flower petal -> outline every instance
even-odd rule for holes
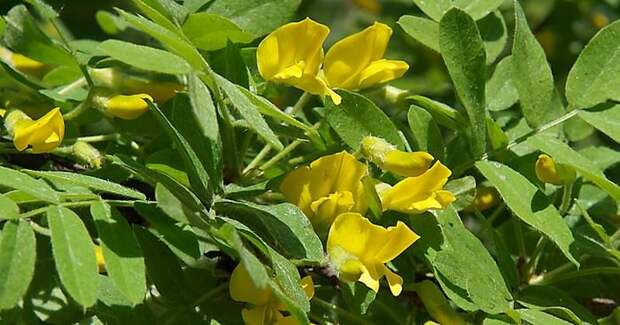
[[[383,192],[381,196],[382,205],[385,210],[393,210],[405,213],[420,213],[433,208],[441,208],[453,201],[449,195],[444,190],[439,194],[434,193],[442,189],[451,174],[450,170],[438,161],[427,171],[421,175],[416,177],[409,177],[399,182],[392,188]]]
[[[29,120],[23,120],[18,122],[15,128],[13,141],[16,148],[21,151],[31,145],[33,153],[49,152],[58,146],[63,141],[65,128],[63,118],[59,108],[54,108],[39,119],[35,121]]]
[[[280,27],[266,37],[259,45],[257,51],[257,62],[259,71],[265,80],[273,80],[274,76],[288,68],[297,64],[301,61],[305,62],[303,72],[303,74],[312,75],[316,75],[319,70],[323,56],[322,45],[326,38],[329,32],[329,28],[310,19],[307,18],[301,21],[287,24]]]
[[[382,263],[388,262],[392,260],[402,253],[406,249],[419,239],[420,237],[401,221],[398,221],[396,226],[388,227],[384,235],[383,241],[376,243],[380,248],[373,258]]]
[[[383,265],[382,264],[383,270],[383,275],[385,275],[386,279],[387,279],[390,290],[393,295],[394,296],[398,296],[402,292],[402,288],[403,280],[399,275],[391,271],[387,266]]]
[[[381,59],[370,63],[370,65],[363,70],[360,75],[360,89],[371,87],[378,84],[385,83],[403,76],[410,66],[406,62],[398,60],[391,60]]]
[[[229,284],[229,292],[232,299],[236,301],[250,303],[254,305],[259,306],[267,304],[271,298],[271,291],[269,288],[259,289],[256,287],[251,279],[249,274],[242,264],[238,264],[236,268],[232,272]]]
[[[243,320],[246,325],[270,325],[271,313],[273,312],[269,306],[259,306],[249,309],[245,309],[247,308],[242,309],[242,316]]]
[[[324,69],[326,78],[330,87],[342,88],[347,89],[356,90],[360,88],[361,73],[365,69],[373,62],[382,58],[392,33],[391,28],[387,25],[376,22],[373,25],[360,32],[351,35],[335,43],[330,49],[325,56]]]
[[[383,163],[381,167],[400,176],[411,177],[419,176],[429,169],[434,158],[429,153],[421,151],[417,152],[405,152],[397,150],[394,150],[389,152],[385,155]]]

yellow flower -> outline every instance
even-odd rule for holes
[[[23,73],[30,74],[36,74],[40,72],[45,68],[45,64],[20,54],[16,53],[11,53],[10,59],[12,66],[17,70]]]
[[[429,170],[417,177],[409,177],[397,183],[395,186],[380,193],[381,202],[384,210],[395,210],[403,213],[416,214],[422,213],[432,209],[442,209],[455,200],[454,195],[450,192],[442,189],[451,174],[450,170],[438,161]]]
[[[317,232],[326,233],[335,217],[344,212],[355,212],[364,213],[367,209],[364,196],[364,187],[361,180],[367,173],[367,166],[345,151],[322,157],[314,161],[308,166],[299,167],[288,174],[280,185],[280,189],[288,201],[298,206],[310,220]]]
[[[4,118],[5,114],[6,114],[6,110],[4,109],[0,109],[0,117]]]
[[[340,96],[330,89],[319,73],[324,55],[322,45],[330,31],[328,27],[318,23],[307,17],[303,21],[286,24],[280,27],[267,36],[259,45],[257,51],[257,63],[260,74],[266,80],[287,84],[303,90],[311,94],[320,95],[329,95],[335,103],[339,104],[341,100]]]
[[[147,98],[150,102],[154,100],[150,95],[142,93],[144,94],[126,95],[116,95],[106,100],[104,106],[107,113],[115,117],[128,120],[136,119],[146,112],[147,112],[149,108],[148,104],[143,100]]]
[[[98,268],[98,272],[100,273],[104,273],[106,272],[105,263],[102,251],[102,249],[99,245],[95,245],[94,247],[96,258]]]
[[[472,204],[463,210],[470,211],[483,211],[492,207],[496,205],[498,201],[498,194],[495,188],[489,187],[481,187],[476,190],[476,195]]]
[[[396,226],[386,228],[375,225],[358,213],[345,213],[338,216],[330,229],[327,244],[327,250],[330,259],[338,271],[340,280],[349,281],[360,281],[375,292],[379,290],[379,282],[382,277],[386,277],[392,294],[396,296],[401,293],[403,280],[399,275],[389,270],[385,264],[395,258],[416,241],[420,237],[399,220]]]
[[[404,152],[399,150],[393,145],[380,138],[371,136],[367,136],[362,140],[361,147],[362,153],[371,161],[376,164],[382,169],[404,177],[411,177],[420,175],[429,169],[433,160],[433,156],[426,152],[421,151],[417,152]]]
[[[360,32],[349,36],[335,43],[326,54],[324,65],[325,77],[330,87],[341,88],[355,90],[366,88],[401,77],[410,68],[405,61],[383,59],[392,31],[390,27],[377,21],[373,25]]]
[[[279,325],[298,324],[293,316],[284,316],[281,311],[287,311],[286,307],[283,303],[279,301],[270,288],[266,288],[260,289],[256,287],[251,279],[249,273],[240,263],[233,271],[230,279],[229,288],[229,292],[232,299],[236,301],[251,304],[251,308],[244,308],[242,311],[242,317],[246,325],[270,325],[272,324]],[[309,300],[314,296],[314,285],[311,277],[307,276],[301,279],[302,288]]]
[[[568,166],[561,164],[556,164],[553,159],[549,156],[545,154],[541,154],[536,162],[535,167],[535,172],[539,180],[546,183],[557,185],[566,185],[572,183],[575,179],[576,175],[574,169]]]
[[[21,111],[17,110],[11,111],[7,114],[5,124],[13,136],[14,145],[17,150],[22,151],[30,146],[34,153],[40,153],[52,151],[62,142],[64,135],[65,127],[63,118],[59,108],[55,108],[37,120],[33,120]]]

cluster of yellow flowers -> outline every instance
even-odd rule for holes
[[[340,279],[346,281],[360,281],[374,291],[378,291],[380,279],[386,276],[392,295],[399,295],[402,289],[403,279],[384,265],[399,255],[420,237],[400,221],[394,226],[386,228],[372,223],[364,216],[368,208],[366,202],[367,198],[362,178],[368,176],[368,166],[358,160],[352,155],[344,151],[317,159],[308,166],[302,166],[289,173],[281,183],[280,189],[288,201],[297,205],[310,220],[317,233],[323,237],[327,234],[327,251],[331,263],[337,271]],[[374,137],[368,137],[363,140],[362,151],[369,160],[374,162],[383,169],[406,177],[393,186],[382,183],[376,185],[383,210],[393,210],[409,214],[419,214],[432,209],[442,209],[455,200],[454,194],[442,189],[451,174],[450,170],[438,161],[432,164],[433,157],[425,152],[402,152],[382,139]]]
[[[314,21],[309,17],[299,22],[290,23],[280,27],[266,37],[259,45],[257,51],[257,63],[260,74],[266,80],[290,85],[315,95],[328,95],[336,105],[341,102],[341,97],[331,88],[339,88],[353,90],[363,89],[401,77],[410,68],[406,62],[397,60],[388,60],[383,58],[392,32],[389,26],[377,22],[360,32],[348,36],[334,44],[325,55],[322,46],[330,31],[328,27]]]
[[[402,290],[403,279],[386,265],[413,244],[420,237],[405,224],[399,220],[395,226],[385,227],[374,224],[364,216],[368,209],[366,191],[361,179],[368,176],[368,166],[346,151],[324,156],[314,161],[308,166],[301,166],[290,172],[282,181],[280,189],[288,201],[297,205],[310,220],[316,232],[322,237],[327,236],[327,250],[330,263],[341,281],[358,281],[378,293],[381,278],[385,277],[393,295],[398,296]],[[441,162],[432,163],[433,157],[425,152],[404,152],[380,138],[368,137],[363,140],[362,151],[366,158],[385,170],[406,177],[393,187],[382,183],[376,184],[383,210],[394,210],[410,214],[418,214],[433,209],[442,209],[455,200],[454,194],[442,189],[451,173]],[[233,300],[251,304],[252,308],[243,310],[242,315],[245,323],[253,325],[272,324],[297,324],[293,318],[282,314],[286,309],[269,288],[257,289],[244,268],[240,263],[232,273],[229,289]],[[311,277],[307,276],[302,279],[302,285],[310,300],[314,291]]]

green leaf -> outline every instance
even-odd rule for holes
[[[503,17],[499,11],[495,12],[476,22],[485,46],[487,64],[492,64],[503,51],[507,40],[507,29]],[[402,15],[398,21],[398,23],[405,32],[424,45],[437,52],[440,53],[439,38],[439,24],[436,22],[427,18],[409,15]]]
[[[439,41],[441,52],[461,102],[467,111],[470,127],[470,142],[473,156],[478,157],[485,153],[486,143],[485,101],[486,59],[486,54],[483,42],[474,20],[465,12],[457,8],[452,8],[441,18],[439,33]]]
[[[433,1],[425,0],[413,0],[416,4],[423,12],[436,21],[440,21],[445,13],[453,7],[459,8],[466,12],[476,20],[486,16],[502,4],[502,0],[431,0]]]
[[[0,310],[14,308],[26,292],[32,279],[34,273],[36,256],[36,245],[34,232],[27,221],[23,220],[12,220],[6,222],[2,230],[2,235],[0,238]]]
[[[602,146],[598,147],[592,146],[594,147],[588,147],[578,151],[582,156],[591,161],[601,170],[603,171],[611,167],[620,162],[620,152],[607,147]]]
[[[568,101],[573,108],[588,108],[604,102],[608,100],[620,101],[620,43],[618,40],[620,36],[620,21],[615,21],[602,29],[593,37],[580,54],[577,60],[569,73],[566,84],[566,96]]]
[[[183,59],[176,55],[166,51],[150,47],[117,40],[107,40],[99,44],[99,48],[101,51],[114,59],[143,70],[172,74],[182,74],[189,73],[191,69],[190,65]]]
[[[238,86],[219,75],[214,74],[216,82],[226,94],[232,103],[232,104],[239,112],[242,117],[246,120],[248,127],[255,131],[263,140],[277,150],[282,150],[283,146],[277,136],[269,127],[259,112],[257,107],[238,87]]]
[[[323,247],[320,240],[313,230],[308,218],[294,205],[289,203],[283,203],[275,205],[260,205],[248,202],[240,202],[229,200],[221,200],[214,203],[214,208],[220,213],[234,219],[239,221],[261,235],[264,241],[271,243],[277,249],[286,255],[297,259],[301,259],[314,262],[320,262],[323,258]]]
[[[0,194],[0,219],[14,219],[19,218],[19,207],[15,201],[14,201],[6,195],[4,194]]]
[[[0,186],[4,186],[22,191],[40,200],[53,203],[59,203],[59,194],[51,188],[47,183],[33,178],[22,172],[5,167],[0,166]]]
[[[461,210],[471,205],[475,198],[476,194],[476,182],[474,177],[470,176],[466,176],[458,179],[452,179],[446,184],[444,189],[451,192],[456,198],[456,201],[451,204],[457,210]]]
[[[94,190],[114,194],[139,200],[145,200],[146,196],[142,193],[122,185],[98,178],[91,176],[69,172],[51,171],[46,171],[24,170],[29,174],[48,179],[52,181],[65,181],[80,186],[87,187]]]
[[[275,119],[286,123],[290,125],[298,128],[308,133],[317,133],[312,128],[305,124],[297,120],[290,115],[286,113],[265,98],[255,94],[248,90],[242,87],[237,85],[237,88],[244,94],[248,97],[248,98],[263,115],[269,116]]]
[[[135,236],[131,228],[125,218],[116,210],[103,201],[99,201],[92,204],[90,208],[90,212],[95,222],[101,242],[101,246],[107,272],[118,290],[134,305],[138,304],[143,301],[146,291],[146,282],[144,258],[142,252]]]
[[[439,53],[440,52],[439,43],[439,27],[438,23],[427,18],[409,15],[402,15],[398,21],[398,23],[405,32],[419,42],[431,49]]]
[[[367,310],[375,299],[376,293],[365,285],[360,282],[356,281],[357,282],[340,282],[340,286],[343,298],[346,303],[351,310],[356,313],[362,315],[366,314]]]
[[[515,15],[515,28],[514,41],[512,51],[512,75],[513,83],[519,95],[522,112],[529,126],[535,128],[555,118],[559,117],[562,113],[562,107],[554,102],[555,91],[553,77],[551,69],[546,59],[544,51],[530,30],[524,13],[518,1],[514,1]]]
[[[556,163],[564,164],[572,167],[580,173],[585,178],[589,180],[611,195],[616,200],[620,200],[620,186],[608,179],[602,171],[591,161],[581,155],[566,144],[555,138],[547,135],[542,134],[528,138],[526,143],[541,150],[551,156]]]
[[[554,206],[550,204],[542,192],[525,177],[509,167],[496,162],[480,161],[476,163],[477,169],[494,185],[502,197],[504,201],[516,216],[545,235],[558,246],[564,255],[573,263],[578,266],[579,262],[573,256],[570,251],[570,247],[574,242],[573,236],[568,226]]]
[[[228,19],[218,15],[204,12],[191,14],[183,25],[183,30],[186,36],[199,48],[208,51],[218,50],[226,47],[228,42],[237,43],[248,43],[252,41],[254,36],[244,31],[237,25]]]
[[[133,208],[143,217],[148,221],[149,225],[148,230],[155,235],[168,246],[173,253],[187,265],[193,265],[202,255],[196,235],[189,225],[179,224],[168,217],[164,211],[152,203],[136,203]]]
[[[467,310],[475,310],[479,309],[492,314],[504,312],[510,308],[511,295],[507,288],[497,265],[483,244],[470,232],[464,227],[458,215],[454,209],[450,207],[436,214],[443,237],[443,243],[431,262],[436,272],[441,277],[440,284],[448,296],[458,305]],[[466,304],[458,303],[462,300],[466,300]],[[459,291],[467,295],[458,294]]]
[[[156,24],[167,29],[172,32],[178,35],[179,39],[181,38],[182,34],[179,26],[187,13],[180,5],[171,2],[167,0],[130,0],[139,11]],[[164,5],[164,1],[171,5],[173,6]],[[175,10],[180,7],[180,10]]]
[[[187,224],[192,224],[190,223],[192,211],[187,209],[184,205],[166,186],[161,183],[157,183],[155,187],[155,195],[157,202],[158,207],[163,211],[172,219],[179,222]]]
[[[506,45],[507,39],[507,27],[501,12],[496,10],[492,12],[492,13],[477,21],[477,24],[480,34],[485,45],[486,55],[486,64],[492,64],[502,53]]]
[[[201,201],[207,205],[209,205],[212,199],[213,191],[210,185],[209,176],[202,163],[183,135],[176,129],[170,121],[154,103],[147,101],[150,107],[166,133],[176,146],[176,149],[184,163],[192,187]]]
[[[205,67],[206,63],[203,58],[194,47],[175,33],[141,16],[137,16],[120,9],[116,8],[117,11],[122,18],[135,28],[151,36],[156,39],[173,52],[184,59],[195,69],[202,69]]]
[[[218,231],[221,236],[226,239],[229,245],[237,252],[240,262],[248,272],[256,288],[261,289],[266,288],[270,286],[271,280],[265,268],[258,258],[244,246],[244,244],[237,230],[229,223],[225,223]]]
[[[83,307],[89,307],[95,304],[97,297],[97,290],[99,283],[97,266],[94,247],[89,234],[87,230],[79,216],[69,209],[64,207],[56,206],[50,206],[47,211],[47,217],[51,233],[51,241],[55,264],[61,281],[64,287],[71,297]]]
[[[104,32],[108,34],[113,35],[117,34],[123,31],[127,28],[127,24],[121,19],[117,16],[107,11],[100,10],[96,12],[95,18],[99,26]]]
[[[581,305],[565,292],[554,287],[533,285],[526,287],[520,292],[517,301],[522,305],[530,309],[534,309],[548,312],[578,324],[585,322],[592,324],[597,324],[597,319],[585,307]]]
[[[444,126],[453,130],[458,130],[462,126],[467,125],[466,117],[459,111],[445,104],[423,96],[415,95],[406,98],[411,101],[411,102],[423,108],[432,115],[433,119],[440,125]]]
[[[241,27],[242,30],[253,34],[255,39],[266,34],[278,27],[292,20],[302,0],[214,0],[208,8],[206,12],[226,17]]]
[[[75,65],[76,62],[71,54],[56,42],[52,40],[40,30],[35,20],[30,14],[24,5],[19,5],[14,7],[10,10],[5,18],[6,22],[6,29],[4,33],[4,40],[7,46],[13,50],[28,57],[44,63],[59,65]]]
[[[433,119],[431,114],[424,109],[416,105],[411,105],[408,114],[408,121],[416,146],[417,150],[425,151],[431,154],[436,160],[445,161],[445,145],[443,141],[443,137],[439,128]]]
[[[155,187],[157,183],[161,183],[163,185],[187,208],[191,211],[189,222],[193,225],[202,228],[208,227],[208,226],[203,218],[208,215],[206,209],[197,196],[186,187],[167,175],[151,170],[136,162],[131,158],[121,155],[115,156],[107,156],[112,162],[138,175],[151,185]]]
[[[300,276],[296,266],[289,260],[276,252],[271,251],[272,268],[274,269],[276,285],[272,284],[272,289],[277,293],[280,289],[290,301],[285,301],[286,304],[293,307],[294,309],[298,309],[295,316],[302,319],[306,320],[304,323],[307,323],[307,316],[304,314],[310,310],[310,305],[306,294],[302,287]]]
[[[578,115],[584,120],[591,125],[597,129],[604,133],[615,141],[620,143],[620,105],[614,105],[613,107],[600,111],[579,111]]]
[[[133,229],[135,234],[143,251],[146,267],[149,278],[165,300],[178,304],[185,304],[190,303],[188,293],[190,292],[188,283],[183,274],[181,266],[176,257],[164,243],[159,240],[147,230],[134,224]]]
[[[388,116],[369,99],[359,94],[344,90],[339,90],[338,94],[342,97],[342,101],[340,105],[336,105],[329,100],[326,104],[326,118],[328,122],[334,130],[346,144],[354,150],[358,149],[363,138],[370,135],[382,138],[392,144],[397,146],[400,150],[404,150],[406,146],[401,137],[397,128]]]
[[[175,98],[172,119],[174,125],[185,138],[195,152],[209,174],[212,187],[219,192],[222,187],[222,177],[221,143],[216,108],[212,100],[211,95],[208,89],[202,81],[194,75],[189,76],[188,91],[188,96],[183,95],[179,95]]]
[[[523,320],[534,325],[569,325],[573,323],[571,323],[541,311],[533,309],[518,309],[517,311]]]

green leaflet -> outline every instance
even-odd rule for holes
[[[32,279],[35,267],[36,253],[36,248],[35,235],[28,222],[24,220],[12,220],[5,223],[2,232],[0,239],[0,310],[10,309],[16,306],[26,292]]]
[[[594,36],[583,50],[569,73],[566,85],[566,97],[573,108],[589,108],[597,104],[602,103],[608,100],[620,101],[620,42],[617,41],[620,36],[620,21],[615,21],[601,30]]]
[[[340,105],[335,105],[331,101],[327,101],[326,105],[326,119],[329,124],[349,147],[355,150],[359,148],[362,139],[366,136],[370,135],[383,138],[388,142],[396,146],[401,150],[405,149],[405,144],[399,134],[399,131],[389,117],[370,100],[364,96],[345,90],[339,90],[338,94],[342,97],[342,101]]]
[[[0,185],[8,187],[22,191],[40,200],[52,203],[56,203],[59,202],[59,194],[55,191],[46,183],[40,180],[35,179],[26,174],[16,170],[0,166]]]
[[[190,65],[183,59],[176,55],[166,51],[154,48],[117,40],[108,40],[99,44],[99,49],[104,53],[115,59],[127,64],[144,70],[172,74],[182,74],[189,73],[191,69]]]
[[[146,280],[144,259],[141,249],[131,228],[125,219],[116,209],[111,207],[103,201],[99,201],[92,204],[90,208],[90,212],[94,220],[101,243],[102,252],[104,257],[106,270],[116,287],[133,305],[139,304],[144,298],[146,291]]]
[[[63,286],[74,300],[82,306],[86,308],[95,304],[97,299],[97,289],[99,284],[97,272],[97,267],[93,242],[90,237],[87,230],[77,214],[66,208],[58,206],[50,206],[47,211],[47,217],[51,233],[51,240],[53,253],[57,271]]]
[[[574,241],[573,235],[565,222],[555,207],[549,203],[547,198],[525,177],[509,167],[496,162],[480,161],[476,163],[477,169],[495,186],[507,205],[514,213],[518,217],[526,223],[544,234],[555,243],[569,260],[576,265],[580,264],[571,253],[570,248]]]
[[[479,158],[485,151],[486,145],[486,124],[485,120],[486,112],[485,96],[486,64],[486,54],[483,42],[474,20],[465,12],[456,8],[451,8],[443,17],[440,22],[439,35],[439,43],[441,52],[453,82],[459,98],[466,110],[469,118],[470,132],[469,136],[472,155]]]
[[[620,143],[620,105],[615,105],[610,108],[600,111],[579,111],[578,116],[597,129],[604,133],[615,141]]]
[[[530,30],[524,13],[518,1],[514,1],[516,27],[515,28],[514,41],[512,49],[512,73],[513,83],[519,95],[521,110],[529,126],[535,128],[555,118],[559,117],[562,113],[562,109],[561,105],[554,102],[555,90],[552,72],[547,61],[542,47],[535,38],[533,34]]]

